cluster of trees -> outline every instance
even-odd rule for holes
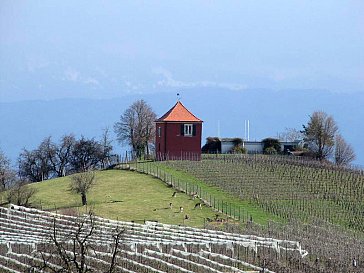
[[[63,136],[58,143],[53,142],[50,136],[45,138],[35,150],[23,150],[19,157],[19,172],[20,182],[15,183],[8,192],[7,198],[9,202],[27,206],[30,198],[36,191],[25,184],[28,182],[42,181],[51,178],[64,176],[75,173],[71,178],[71,182],[69,188],[70,191],[81,196],[82,205],[87,205],[87,193],[95,183],[95,174],[92,170],[99,168],[103,168],[109,165],[112,147],[108,129],[105,129],[101,141],[96,141],[94,138],[88,139],[82,136],[80,139],[76,139],[72,134]]]
[[[111,155],[112,147],[108,129],[105,128],[101,141],[97,141],[93,138],[89,139],[82,137],[77,140],[73,134],[63,136],[58,143],[54,142],[51,137],[45,138],[36,149],[32,150],[23,149],[18,160],[18,170],[16,171],[11,168],[10,161],[0,150],[0,191],[7,190],[6,199],[8,203],[13,203],[23,206],[29,206],[31,197],[36,193],[35,189],[27,184],[34,182],[41,181],[56,177],[61,177],[75,173],[82,173],[72,176],[72,182],[69,188],[70,191],[81,195],[83,205],[87,205],[86,193],[95,184],[95,175],[90,171],[97,168],[103,168],[109,165],[109,160]]]
[[[338,127],[333,117],[324,112],[320,111],[315,111],[310,117],[310,119],[307,125],[303,125],[303,131],[302,131],[307,148],[314,154],[316,158],[322,161],[332,159],[334,163],[340,166],[345,166],[350,164],[356,158],[355,153],[353,149],[344,139],[339,132]]]
[[[322,111],[314,111],[310,118],[306,126],[304,124],[302,132],[292,128],[287,128],[285,132],[279,134],[278,139],[270,138],[263,139],[264,147],[264,152],[268,154],[274,154],[280,151],[280,147],[279,140],[286,141],[292,141],[302,139],[304,140],[306,154],[312,156],[321,161],[325,161],[327,162],[332,161],[339,166],[348,166],[356,157],[353,149],[340,134],[337,124],[332,116]]]
[[[18,160],[18,170],[16,171],[11,168],[10,161],[0,149],[0,191],[8,190],[7,197],[7,201],[19,205],[29,205],[29,199],[35,193],[34,189],[26,185],[32,182],[41,181],[57,177],[61,177],[72,174],[69,190],[81,196],[83,206],[87,204],[86,194],[95,183],[95,174],[91,170],[108,167],[110,164],[111,153],[113,148],[108,127],[104,131],[100,141],[90,138],[82,137],[78,139],[72,134],[65,135],[57,142],[53,141],[51,136],[45,138],[36,149],[32,150],[24,149],[20,154]],[[120,121],[115,123],[114,128],[117,138],[120,143],[130,145],[135,154],[139,157],[145,154],[149,156],[151,147],[155,137],[155,127],[154,123],[156,116],[151,107],[143,100],[138,100],[131,105],[120,117]]]
[[[19,177],[32,182],[45,180],[50,178],[67,176],[72,173],[83,172],[101,167],[105,167],[108,164],[112,149],[112,146],[108,136],[108,130],[105,129],[102,141],[97,141],[93,138],[89,139],[82,136],[80,139],[76,139],[72,134],[63,136],[58,143],[54,142],[51,137],[45,138],[36,149],[32,150],[23,149],[19,157]]]
[[[69,186],[69,191],[81,195],[82,205],[87,205],[86,194],[95,183],[95,174],[92,170],[99,167],[105,167],[109,158],[112,147],[108,137],[108,132],[105,132],[101,143],[91,139],[87,139],[83,137],[77,140],[73,135],[67,135],[61,138],[60,143],[54,143],[49,136],[41,142],[37,149],[31,151],[25,150],[19,155],[19,169],[17,174],[11,167],[9,159],[0,150],[0,191],[7,190],[6,198],[8,203],[12,203],[23,206],[30,206],[30,199],[36,192],[34,188],[27,185],[31,182],[40,181],[51,178],[64,176],[75,173],[71,178],[71,182]]]
[[[25,149],[20,153],[18,161],[18,175],[20,179],[32,182],[41,181],[57,177],[62,177],[73,173],[84,172],[98,168],[103,168],[109,164],[112,148],[109,130],[105,128],[101,141],[98,141],[93,138],[88,139],[84,137],[77,139],[71,134],[63,136],[58,142],[53,141],[50,136],[45,138],[36,149],[32,150]],[[143,100],[137,100],[120,116],[120,120],[114,124],[114,129],[119,143],[129,145],[138,158],[144,155],[149,156],[155,139],[155,125],[156,115],[150,106]],[[0,155],[0,185],[3,189],[16,177],[16,173],[11,170],[9,161],[2,152]]]

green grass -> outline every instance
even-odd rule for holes
[[[254,204],[252,204],[246,200],[242,200],[222,190],[221,188],[209,185],[190,174],[186,172],[174,169],[162,163],[150,162],[146,162],[144,163],[140,162],[138,167],[139,171],[143,169],[142,164],[145,164],[144,169],[147,170],[147,164],[149,165],[148,168],[158,168],[171,175],[182,183],[181,185],[186,182],[190,185],[200,188],[207,195],[214,196],[216,201],[222,202],[227,205],[223,208],[229,210],[230,205],[233,207],[242,207],[242,217],[249,218],[248,219],[252,218],[254,222],[261,224],[266,224],[270,220],[282,222],[285,221],[276,216],[265,211],[261,208]],[[136,164],[131,165],[136,169]]]
[[[216,214],[212,209],[204,206],[200,209],[194,209],[195,204],[199,202],[182,193],[178,193],[176,197],[171,197],[175,190],[169,187],[161,181],[148,175],[130,171],[112,170],[100,171],[96,173],[96,185],[92,188],[87,196],[88,203],[88,207],[93,209],[96,214],[105,218],[141,222],[145,220],[154,220],[165,223],[172,224],[181,224],[198,227],[203,227],[205,218],[214,218]],[[37,192],[32,200],[32,204],[43,209],[51,210],[55,210],[68,213],[73,212],[84,212],[86,208],[81,206],[81,197],[68,191],[68,187],[70,182],[70,177],[64,177],[31,184],[31,187],[37,188]],[[183,213],[178,212],[181,205],[184,209]],[[189,216],[189,220],[184,220],[185,215]],[[173,204],[171,209],[168,207],[170,202]]]

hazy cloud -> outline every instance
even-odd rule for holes
[[[135,83],[128,80],[126,80],[123,82],[127,89],[131,91],[138,90],[140,90],[144,88],[145,86],[142,84]]]
[[[75,82],[79,81],[80,77],[80,72],[72,68],[68,67],[64,72],[64,78],[65,76],[64,80]]]
[[[100,85],[99,81],[93,78],[89,77],[90,78],[86,78],[83,82],[83,83],[95,86],[99,86]]]
[[[236,91],[244,90],[247,89],[247,85],[238,83],[221,82],[209,81],[210,80],[194,81],[189,82],[187,81],[180,81],[175,79],[170,71],[164,68],[157,68],[153,69],[153,73],[162,76],[162,79],[157,81],[156,86],[163,87],[183,88],[206,87],[218,87]]]
[[[28,72],[35,72],[35,71],[49,66],[49,62],[41,58],[29,58],[26,63],[26,65]]]
[[[69,67],[64,71],[64,75],[63,80],[68,81],[75,82],[91,86],[95,88],[101,86],[99,80],[93,77],[87,76],[82,75],[81,72],[71,67]]]

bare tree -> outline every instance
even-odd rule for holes
[[[48,179],[53,176],[52,173],[52,168],[49,154],[50,155],[52,147],[52,143],[51,136],[47,137],[43,140],[35,151],[37,159],[38,159],[39,163],[41,177],[41,181]]]
[[[96,183],[95,174],[92,170],[87,172],[79,173],[74,175],[71,177],[71,181],[69,189],[70,191],[81,195],[82,203],[82,205],[87,205],[87,196],[86,196],[88,192],[95,184]]]
[[[23,150],[19,156],[18,163],[19,161],[19,175],[22,179],[32,181],[32,182],[41,181],[44,176],[42,176],[41,169],[41,163],[38,158],[36,151],[36,150],[30,151],[32,150],[23,149]]]
[[[112,140],[110,138],[110,131],[108,127],[106,127],[103,131],[101,142],[102,154],[101,162],[102,166],[102,168],[106,168],[105,167],[110,164],[110,160],[111,152],[113,148],[112,144]]]
[[[92,138],[93,139],[87,139],[82,136],[79,140],[75,142],[72,151],[72,156],[71,161],[72,167],[75,172],[85,172],[89,170],[97,168],[100,164],[103,156],[103,149],[101,144]]]
[[[139,157],[145,153],[149,156],[149,150],[148,145],[153,142],[155,135],[155,127],[154,122],[156,118],[156,115],[150,106],[143,100],[138,100],[131,105],[121,116],[119,122],[115,123],[114,128],[117,138],[120,143],[125,143],[131,146],[133,150],[137,155]]]
[[[49,157],[52,167],[53,171],[57,174],[58,177],[62,177],[67,175],[70,170],[71,166],[70,167],[71,161],[71,157],[74,146],[76,142],[74,135],[70,134],[71,135],[64,135],[61,139],[59,144],[51,143],[50,148],[48,151],[49,153]]]
[[[20,155],[18,160],[19,164],[19,176],[25,180],[29,180],[33,182],[42,181],[48,179],[52,176],[52,168],[50,160],[51,146],[52,145],[51,141],[51,137],[47,137],[40,144],[37,149],[31,151],[24,149]]]
[[[16,179],[16,175],[15,171],[12,170],[10,166],[10,161],[0,149],[0,191],[4,190],[14,183]]]
[[[353,149],[344,139],[340,134],[337,134],[335,140],[335,163],[340,166],[346,166],[350,164],[356,158],[355,153]]]
[[[80,273],[91,272],[104,272],[113,273],[118,265],[116,258],[120,251],[118,249],[121,243],[123,233],[124,229],[116,227],[109,236],[112,242],[110,251],[111,261],[107,264],[100,264],[100,268],[92,268],[87,256],[91,253],[96,258],[99,256],[95,250],[98,246],[95,242],[95,238],[101,235],[94,215],[90,210],[86,216],[78,216],[74,223],[72,223],[73,229],[71,230],[58,223],[56,218],[54,218],[51,232],[49,238],[50,243],[45,244],[33,254],[35,258],[31,265],[31,270],[36,269],[42,272],[76,272]]]
[[[303,125],[304,130],[301,132],[304,134],[305,140],[310,150],[315,153],[316,157],[320,160],[327,159],[332,155],[335,142],[335,136],[338,129],[337,125],[332,116],[327,115],[325,112],[319,111],[315,111],[312,115],[307,125]]]
[[[303,137],[303,133],[298,130],[294,128],[285,128],[285,131],[279,134],[278,135],[278,139],[282,141],[288,141],[292,142],[297,140],[301,140]]]
[[[30,206],[30,200],[36,192],[36,189],[29,186],[29,183],[25,181],[18,181],[17,183],[10,188],[7,192],[7,199],[8,203],[12,203],[20,206],[24,206],[26,207]]]

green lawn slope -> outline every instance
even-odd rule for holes
[[[142,174],[136,172],[121,170],[108,170],[96,172],[96,185],[92,189],[87,196],[88,202],[88,208],[92,208],[97,215],[107,218],[128,221],[142,222],[145,220],[154,220],[165,223],[172,224],[181,224],[198,227],[203,227],[206,218],[214,218],[216,214],[212,209],[204,206],[200,209],[194,209],[195,204],[200,200],[193,200],[188,195],[181,193],[177,193],[176,197],[171,197],[175,190],[169,187],[161,181],[148,175]],[[71,193],[68,189],[71,177],[64,177],[36,183],[30,185],[38,190],[31,201],[34,206],[49,210],[55,210],[65,213],[74,213],[83,212],[87,209],[81,205],[81,196]],[[169,203],[172,203],[172,209],[169,208]],[[184,209],[182,213],[180,211],[180,206]],[[189,219],[184,219],[187,214]]]

